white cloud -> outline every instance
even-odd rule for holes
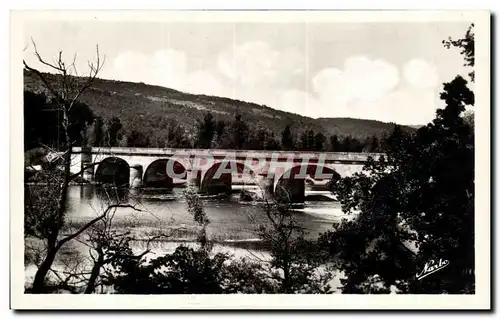
[[[211,95],[218,96],[222,96],[226,95],[227,91],[226,87],[222,84],[219,78],[212,72],[208,70],[200,70],[188,74],[185,79],[184,90],[189,93]]]
[[[435,116],[436,109],[443,106],[438,94],[437,90],[430,89],[401,88],[390,93],[386,96],[371,105],[364,105],[358,109],[358,117],[365,118],[375,119],[387,122],[395,122],[399,124],[425,124],[431,121]]]
[[[227,49],[219,54],[216,61],[208,61],[206,68],[190,70],[189,66],[196,65],[184,52],[171,49],[160,50],[151,54],[147,54],[131,51],[122,53],[113,60],[110,68],[105,69],[104,76],[108,78],[145,83],[163,86],[191,93],[224,96],[268,105],[275,106],[279,96],[276,92],[286,87],[291,77],[302,76],[304,64],[303,56],[295,50],[287,50],[281,53],[273,49],[266,43],[259,41],[244,43],[236,47]]]
[[[314,90],[318,95],[320,99],[339,104],[347,104],[358,101],[365,102],[372,102],[382,97],[398,84],[399,77],[397,68],[387,62],[380,60],[374,60],[361,56],[357,56],[346,59],[343,70],[333,68],[329,68],[321,70],[313,77],[312,81]]]
[[[319,113],[322,109],[317,100],[310,94],[301,90],[292,90],[285,90],[278,94],[277,102],[276,104],[280,110],[314,117],[321,117],[321,114]]]
[[[436,86],[438,82],[438,76],[436,68],[430,63],[424,60],[420,59],[413,59],[404,65],[403,70],[404,77],[407,82],[414,87],[418,89],[423,89],[432,88]]]
[[[334,68],[326,68],[316,73],[312,79],[312,87],[317,98],[318,102],[312,104],[320,109],[310,112],[318,117],[353,117],[370,118],[366,116],[375,112],[371,109],[381,99],[389,94],[399,84],[399,74],[398,69],[394,65],[382,60],[373,60],[363,56],[353,56],[346,60],[342,69]]]
[[[303,71],[304,61],[301,53],[294,50],[288,50],[280,52],[270,47],[266,42],[259,41],[247,42],[227,49],[218,56],[217,64],[220,72],[237,86],[254,87],[274,87],[288,80],[287,77],[301,74]]]
[[[183,52],[169,49],[167,50],[159,50],[150,55],[138,52],[131,51],[122,53],[113,60],[112,68],[104,71],[105,76],[127,81],[141,82],[168,87],[180,90],[184,89],[184,83],[186,76],[186,70],[187,60],[186,56]]]
[[[190,71],[188,70],[189,60],[186,54],[181,51],[169,49],[164,50],[160,50],[148,55],[143,53],[130,51],[118,55],[112,62],[112,67],[104,70],[104,76],[110,78],[127,81],[140,82],[167,87],[190,93],[198,94],[217,95],[225,95],[226,90],[215,70],[205,69]]]
[[[250,86],[254,86],[260,84],[263,78],[270,78],[274,77],[276,71],[273,67],[278,56],[278,52],[273,50],[264,42],[250,42],[234,47],[234,50],[231,48],[220,54],[218,58],[218,65],[221,73],[230,79],[238,82],[243,85]]]
[[[300,91],[294,88],[294,81],[305,83],[304,73],[305,61],[303,53],[294,49],[290,49],[279,51],[262,41],[254,41],[244,43],[228,48],[219,54],[217,58],[217,68],[229,92],[226,96],[255,103],[268,105],[274,108],[307,115],[303,107],[303,97],[298,97],[296,93]]]
[[[177,50],[168,49],[164,50],[156,51],[153,56],[150,70],[154,75],[155,82],[164,86],[182,90],[185,85],[185,79],[187,75],[187,58],[185,53]]]
[[[434,117],[436,108],[441,106],[436,88],[438,81],[437,73],[433,65],[423,60],[415,59],[408,62],[403,68],[405,82],[400,82],[399,71],[396,66],[382,60],[374,60],[361,56],[353,56],[346,60],[342,69],[336,68],[325,68],[314,75],[311,81],[315,96],[308,95],[305,91],[302,95],[294,93],[298,103],[291,108],[304,112],[304,108],[300,103],[307,103],[307,113],[301,113],[314,117],[346,117],[372,119],[403,124],[421,124],[429,122]],[[292,104],[290,96],[286,99],[282,99],[281,102]]]

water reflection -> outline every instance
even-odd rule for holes
[[[91,200],[94,195],[94,189],[96,188],[89,186],[81,186],[80,189],[80,197],[85,200]]]
[[[127,187],[119,187],[109,186],[95,186],[94,191],[95,195],[100,201],[112,203],[127,203],[129,200],[130,192],[131,188]]]

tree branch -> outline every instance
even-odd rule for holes
[[[54,65],[47,62],[41,57],[37,49],[36,44],[33,39],[31,39],[34,49],[35,55],[39,61],[41,63],[47,66],[60,72],[62,72],[65,70],[63,69],[62,69],[60,64],[59,62],[59,66]],[[60,51],[59,56],[60,59],[61,57],[62,51]]]
[[[97,54],[95,66],[94,64],[89,62],[88,64],[90,69],[89,74],[87,80],[83,85],[78,91],[77,93],[71,101],[69,105],[69,109],[67,110],[70,110],[74,104],[78,99],[83,92],[90,87],[98,74],[101,70],[104,65],[105,58],[104,56],[104,60],[101,64],[101,62],[99,54],[99,48],[97,44],[96,49],[96,56]]]
[[[57,92],[57,90],[53,88],[51,84],[50,84],[42,73],[36,69],[35,69],[31,67],[23,60],[24,67],[28,70],[35,73],[42,81],[44,84],[55,97],[59,104],[62,99],[61,95]]]
[[[131,208],[138,211],[142,211],[141,210],[136,208],[132,205],[126,204],[114,204],[116,205],[112,205],[108,206],[104,213],[97,217],[92,220],[85,225],[78,231],[75,233],[64,238],[60,241],[58,243],[56,247],[58,249],[60,249],[64,244],[80,235],[81,234],[90,227],[99,221],[106,217],[110,210],[121,207],[122,208]]]

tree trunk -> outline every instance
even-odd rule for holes
[[[64,155],[64,178],[62,187],[60,195],[60,199],[58,209],[59,229],[63,227],[65,212],[66,210],[67,192],[71,174],[71,165],[72,145],[69,134],[68,130],[69,122],[68,112],[66,108],[65,108],[63,113],[64,117],[63,121],[63,125],[65,133],[65,144],[66,152]]]
[[[63,226],[66,209],[67,191],[70,179],[71,158],[72,150],[71,146],[72,146],[68,132],[69,119],[68,118],[67,110],[64,108],[63,113],[64,117],[63,121],[63,125],[65,132],[65,140],[66,152],[64,156],[64,177],[63,184],[60,191],[59,196],[57,216],[57,224],[54,231],[52,239],[48,239],[48,249],[46,257],[37,271],[34,280],[32,289],[33,293],[42,293],[44,288],[46,277],[55,259],[57,253],[60,247],[56,243],[59,231]]]
[[[56,249],[54,245],[48,251],[46,256],[40,267],[38,269],[35,275],[32,288],[32,293],[40,294],[44,292],[45,280],[50,269],[55,259],[58,249]]]
[[[288,253],[288,245],[286,245],[285,251],[283,257],[282,255],[283,269],[284,276],[283,283],[283,288],[282,288],[284,293],[291,293],[291,273],[290,275],[291,262]]]
[[[288,263],[288,261],[286,261],[286,263],[283,269],[284,273],[283,288],[284,293],[291,293],[291,284],[290,279],[291,281],[290,275],[290,271]]]
[[[99,253],[98,260],[95,262],[91,272],[91,275],[88,282],[87,286],[85,290],[85,294],[90,294],[94,292],[95,288],[95,284],[100,272],[100,270],[104,263],[104,255],[101,253]]]

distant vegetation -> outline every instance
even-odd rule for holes
[[[96,79],[93,85],[81,95],[79,109],[73,111],[75,117],[81,117],[81,122],[73,128],[75,145],[150,147],[161,148],[167,147],[180,148],[217,148],[285,150],[303,150],[361,152],[377,152],[383,150],[382,140],[393,130],[395,124],[376,121],[346,118],[324,118],[316,119],[285,112],[248,102],[219,97],[189,94],[166,88],[139,83],[135,83]],[[31,148],[41,144],[57,146],[57,112],[51,112],[51,97],[38,77],[25,69],[24,78],[25,100],[24,108],[26,125],[31,130],[25,133],[25,148]],[[55,84],[61,81],[56,74],[46,74],[46,78]],[[402,127],[407,133],[415,130],[410,127]],[[47,130],[47,123],[53,123],[52,130]]]

